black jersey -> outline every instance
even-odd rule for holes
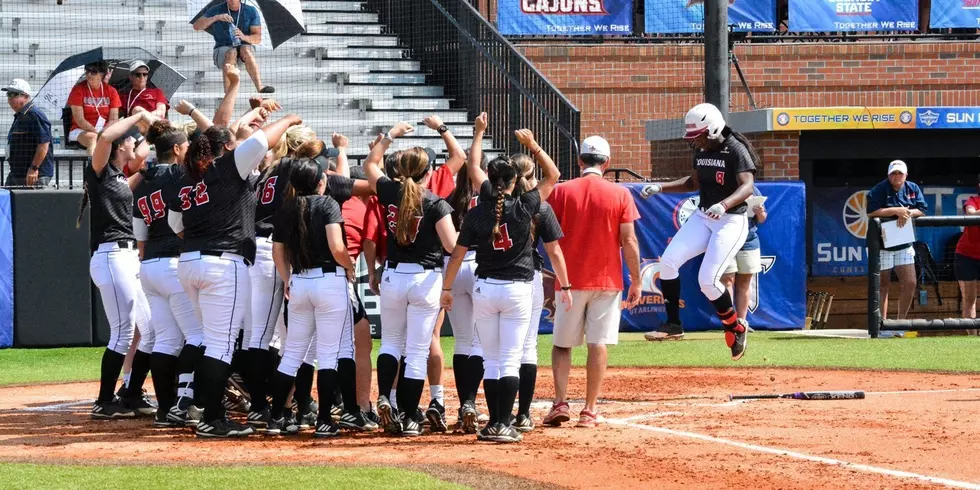
[[[279,207],[288,184],[291,166],[296,160],[285,158],[277,165],[264,175],[257,190],[257,200],[255,232],[257,237],[269,237],[274,240],[276,213]],[[341,206],[352,197],[354,180],[337,174],[327,174],[327,193]]]
[[[542,202],[538,212],[535,218],[535,239],[533,251],[534,267],[536,271],[542,271],[544,263],[543,258],[538,249],[538,245],[542,242],[551,243],[558,240],[564,236],[559,222],[551,206],[546,202]]]
[[[148,237],[144,244],[143,260],[178,256],[180,251],[180,241],[168,223],[165,196],[174,196],[179,189],[179,183],[186,173],[181,165],[171,164],[162,164],[153,167],[144,172],[142,181],[133,192],[134,198],[133,216],[143,220],[148,228]]]
[[[705,210],[727,198],[739,187],[737,175],[742,172],[755,172],[755,167],[751,154],[746,146],[730,134],[717,150],[696,150],[694,160],[694,165],[700,186],[700,200],[699,207]],[[726,211],[730,214],[742,214],[746,212],[747,206],[744,202]]]
[[[376,184],[379,203],[382,207],[388,228],[387,245],[387,261],[391,263],[414,263],[428,269],[438,268],[443,266],[443,248],[442,243],[436,231],[436,223],[452,212],[451,205],[428,190],[424,191],[421,210],[416,210],[414,240],[406,246],[401,246],[396,239],[397,224],[402,191],[402,183],[383,177]]]
[[[330,224],[343,224],[343,218],[341,208],[337,201],[328,195],[321,196],[316,195],[299,197],[306,200],[306,212],[304,218],[307,229],[307,243],[311,257],[312,267],[335,268],[339,266],[331,253],[326,234],[326,226]],[[274,227],[276,236],[281,237],[290,235],[296,231],[285,229],[281,219],[277,219]]]
[[[123,241],[135,241],[132,224],[133,210],[133,193],[129,186],[128,180],[120,169],[116,168],[111,162],[106,164],[100,176],[96,174],[90,162],[83,170],[84,180],[91,206],[91,229],[90,244],[91,250],[95,251],[100,243]]]
[[[256,249],[255,234],[256,187],[258,176],[254,173],[243,179],[236,164],[235,151],[226,153],[215,160],[200,182],[196,182],[188,175],[181,179],[176,195],[168,203],[168,208],[183,213],[184,236],[182,247],[183,252],[203,251],[228,252],[242,255],[249,263],[254,262]]]
[[[493,230],[496,219],[496,199],[482,199],[476,207],[468,213],[458,239],[458,245],[470,247],[476,245],[477,277],[484,278],[529,281],[533,279],[535,270],[533,251],[535,241],[531,235],[531,225],[533,217],[541,207],[540,195],[537,188],[523,194],[518,198],[506,196],[500,221],[500,239],[494,239]]]

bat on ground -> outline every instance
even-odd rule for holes
[[[864,399],[866,394],[862,391],[830,391],[826,392],[802,392],[782,394],[739,395],[730,395],[729,400],[735,400],[768,399],[785,399],[808,400],[837,400]]]

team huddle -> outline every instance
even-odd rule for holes
[[[528,153],[486,159],[481,149],[488,118],[484,112],[476,120],[472,147],[465,152],[439,117],[428,116],[423,124],[440,134],[447,146],[448,160],[435,171],[431,152],[420,147],[388,153],[391,142],[415,131],[404,121],[376,139],[361,167],[347,165],[347,138],[333,133],[329,147],[294,114],[262,126],[265,116],[228,127],[206,123],[190,110],[199,127],[192,135],[146,112],[125,118],[102,131],[84,175],[86,190],[83,208],[91,202],[91,276],[100,291],[112,332],[102,360],[100,392],[90,415],[99,420],[151,415],[156,428],[193,427],[198,437],[238,437],[252,434],[289,435],[312,429],[314,437],[335,437],[342,431],[383,431],[404,437],[449,430],[441,385],[432,384],[430,355],[445,316],[449,317],[455,341],[452,363],[459,405],[455,430],[492,442],[517,442],[535,426],[530,411],[536,376],[538,326],[544,303],[544,250],[555,274],[556,308],[570,311],[574,297],[561,247],[562,228],[547,201],[560,177],[559,168],[526,128],[513,133]],[[687,130],[698,153],[718,152],[718,159],[697,158],[693,180],[644,188],[644,194],[700,188],[702,210],[682,228],[686,250],[675,240],[664,254],[663,286],[670,324],[679,328],[677,268],[691,256],[709,250],[702,271],[702,288],[718,309],[734,359],[742,357],[748,325],[734,316],[731,297],[717,280],[746,237],[743,200],[751,194],[755,157],[747,143],[709,112]],[[372,289],[381,294],[381,345],[376,365],[378,398],[371,404],[371,329],[355,286],[355,265],[361,253],[369,265]],[[229,419],[226,389],[234,371],[250,401],[244,420]],[[117,378],[137,336],[131,371],[117,393]],[[157,402],[153,404],[141,389],[150,373]],[[428,374],[432,400],[425,411],[420,406]],[[477,396],[482,382],[488,415],[477,410]],[[146,166],[150,143],[155,147],[157,164]],[[706,178],[708,170],[731,177]],[[726,168],[705,170],[702,161]],[[311,397],[315,373],[318,403]],[[135,128],[148,126],[145,139]]]

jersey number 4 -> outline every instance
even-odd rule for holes
[[[395,234],[397,233],[398,207],[394,205],[388,205],[387,210],[387,223],[390,233]],[[416,217],[414,221],[415,229],[411,241],[414,242],[419,233],[422,217]]]
[[[162,190],[157,190],[150,195],[141,197],[137,202],[137,206],[140,211],[147,226],[149,226],[155,220],[164,217],[166,209],[162,196]]]
[[[494,250],[501,251],[506,251],[510,249],[513,245],[513,240],[509,237],[509,233],[507,224],[506,223],[500,226],[500,237],[493,241],[493,246]]]
[[[195,205],[200,206],[209,202],[209,197],[207,193],[207,184],[200,182],[193,186],[186,186],[181,189],[178,194],[181,200],[181,208],[183,212],[191,208],[191,199],[193,199]],[[193,192],[193,198],[191,195]]]
[[[278,176],[272,176],[267,180],[265,185],[262,190],[260,198],[260,204],[265,205],[271,204],[274,200],[275,196],[275,189]]]

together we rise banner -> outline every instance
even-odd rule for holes
[[[628,35],[632,33],[633,0],[498,0],[498,30],[505,35],[556,35],[565,36],[588,35]]]

